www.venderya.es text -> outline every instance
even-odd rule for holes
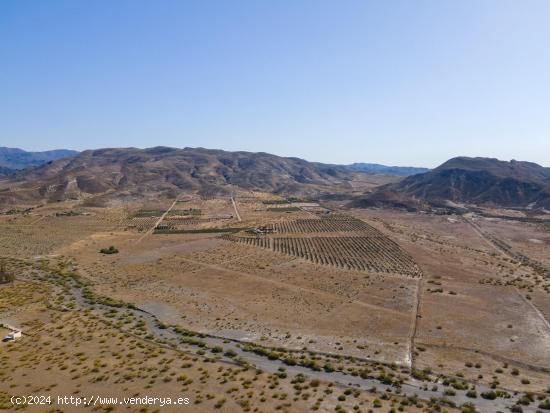
[[[184,406],[190,404],[190,398],[186,397],[162,397],[154,396],[124,397],[102,396],[97,395],[83,396],[62,396],[36,395],[23,395],[21,396],[11,396],[11,402],[14,406],[21,405],[51,405],[56,404],[62,406],[95,406],[120,405],[161,406]]]

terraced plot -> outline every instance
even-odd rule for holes
[[[418,276],[420,271],[410,256],[404,253],[398,245],[386,237],[324,237],[302,238],[273,238],[273,250],[307,259],[318,264],[331,265],[338,267],[372,272],[391,273],[397,273],[412,276]]]
[[[222,217],[217,217],[197,218],[191,217],[171,216],[167,216],[161,223],[161,225],[169,229],[177,229],[181,227],[193,226],[205,224],[213,222],[221,222],[229,220],[233,218],[232,216]]]
[[[331,216],[318,219],[301,219],[278,223],[274,225],[275,230],[280,233],[297,233],[302,234],[306,233],[327,232],[360,232],[365,233],[371,236],[382,236],[382,234],[374,228],[362,221],[349,216],[339,215],[331,215]]]
[[[403,250],[400,246],[371,226],[362,221],[349,217],[338,216],[320,219],[305,219],[280,223],[275,226],[277,232],[288,233],[294,232],[294,236],[265,235],[247,236],[236,234],[223,235],[223,239],[272,250],[279,253],[295,256],[322,265],[328,265],[346,269],[380,273],[394,273],[414,277],[421,276],[421,271],[410,255]],[[307,233],[323,233],[323,236],[302,236]],[[341,235],[348,232],[350,235]]]
[[[151,229],[155,224],[158,219],[157,217],[134,217],[129,219],[127,223],[127,227],[136,229],[140,232],[146,231]]]

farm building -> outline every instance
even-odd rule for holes
[[[19,330],[14,330],[16,331],[12,331],[7,337],[9,337],[13,340],[18,339],[16,338],[21,338],[22,334],[23,333]]]
[[[22,337],[22,331],[18,329],[8,325],[5,325],[5,326],[10,332],[10,333],[3,337],[3,341],[13,341],[17,339]]]

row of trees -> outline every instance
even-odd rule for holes
[[[243,237],[231,234],[222,236],[227,240],[272,250],[276,252],[303,258],[318,264],[333,266],[364,271],[383,273],[395,273],[414,277],[422,275],[420,270],[412,258],[397,244],[385,236],[376,237],[364,236],[309,237],[275,237],[271,238],[263,236],[255,237]]]
[[[332,216],[319,219],[300,219],[292,221],[286,221],[275,224],[278,233],[308,233],[331,232],[361,232],[368,236],[383,236],[380,232],[368,224],[360,220],[350,216]]]

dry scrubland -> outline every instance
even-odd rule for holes
[[[542,313],[544,310],[533,297],[541,297],[539,302],[548,302],[550,297],[545,289],[550,280],[542,281],[543,277],[530,267],[522,264],[505,255],[465,220],[457,217],[412,214],[383,211],[357,211],[356,215],[365,219],[394,237],[418,262],[424,273],[420,297],[419,318],[415,337],[416,353],[415,363],[417,367],[431,366],[435,371],[455,371],[467,378],[499,383],[505,387],[526,390],[544,390],[550,383],[550,326]],[[549,232],[543,228],[534,229],[530,224],[521,224],[526,232],[538,231],[539,236]],[[484,218],[477,218],[477,222],[485,226]],[[516,368],[519,374],[510,374]]]
[[[273,373],[264,373],[236,360],[223,360],[218,354],[223,351],[205,346],[183,349],[170,342],[145,333],[144,323],[139,317],[113,302],[102,307],[79,303],[72,296],[69,290],[83,286],[73,272],[55,264],[55,260],[30,263],[10,260],[12,268],[17,268],[30,280],[0,288],[0,299],[10,307],[16,301],[24,310],[10,317],[10,321],[24,327],[25,337],[13,343],[3,343],[0,352],[2,367],[0,374],[0,409],[35,412],[54,411],[158,411],[158,408],[128,407],[62,407],[50,409],[44,406],[22,406],[17,409],[11,407],[9,399],[12,394],[36,394],[88,397],[95,394],[110,397],[154,395],[158,397],[189,397],[189,407],[164,407],[159,410],[170,412],[191,411],[207,412],[264,411],[332,411],[337,407],[346,410],[366,410],[375,406],[398,405],[403,399],[380,398],[368,392],[348,391],[344,388],[301,375],[289,377],[282,368]]]
[[[129,395],[182,395],[190,397],[193,411],[390,411],[473,411],[466,403],[477,403],[480,411],[497,412],[520,402],[527,413],[543,403],[550,386],[550,313],[548,279],[533,267],[517,261],[495,244],[496,238],[525,255],[547,264],[548,229],[522,222],[504,223],[477,216],[446,216],[374,210],[341,211],[336,205],[316,205],[269,195],[235,190],[232,198],[183,195],[176,200],[156,200],[114,208],[90,208],[71,202],[53,204],[0,216],[0,254],[17,277],[16,283],[0,285],[0,321],[22,327],[26,335],[14,343],[0,343],[3,370],[0,385],[3,396],[22,393]],[[481,397],[492,388],[508,391],[510,399]],[[120,251],[115,254],[100,254],[99,250],[113,245]],[[140,411],[138,407],[116,407],[115,411]],[[419,394],[423,402],[397,395]],[[263,235],[246,230],[261,227]],[[27,406],[26,411],[48,411]],[[186,411],[165,407],[160,411]]]

